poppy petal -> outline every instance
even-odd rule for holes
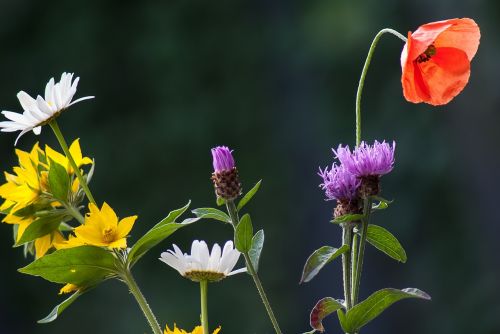
[[[429,61],[415,64],[415,72],[419,71],[428,90],[428,95],[424,93],[421,97],[424,102],[434,105],[439,105],[446,104],[462,91],[469,79],[470,73],[470,63],[466,53],[460,49],[452,48],[438,48],[435,55]]]
[[[454,24],[440,34],[434,43],[435,47],[452,47],[463,50],[467,55],[468,59],[471,60],[477,52],[480,39],[480,31],[478,26],[474,20],[467,18],[450,20]]]

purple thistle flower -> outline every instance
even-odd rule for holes
[[[211,150],[212,155],[213,159],[213,167],[215,172],[226,171],[231,170],[235,167],[235,163],[234,159],[232,155],[232,150],[225,146],[217,146]]]
[[[236,168],[234,159],[232,155],[232,151],[226,146],[217,146],[211,150],[213,161],[213,165],[214,171],[211,178],[214,184],[215,190],[217,197],[232,201],[238,197],[242,192],[241,184],[239,180],[238,170]]]
[[[339,145],[338,149],[332,151],[335,153],[336,157],[345,168],[345,169],[359,178],[370,176],[379,176],[384,175],[392,171],[394,162],[395,141],[393,141],[392,147],[384,141],[381,143],[376,140],[372,146],[368,145],[364,142],[363,142],[351,152],[348,146]]]
[[[357,192],[361,182],[358,178],[348,171],[346,170],[344,166],[338,166],[334,163],[329,171],[327,166],[324,170],[320,170],[318,174],[323,178],[323,182],[320,186],[325,192],[327,200],[348,201],[355,200],[358,196]]]

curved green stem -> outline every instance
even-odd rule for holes
[[[364,199],[363,217],[361,223],[361,232],[359,244],[359,248],[356,263],[356,268],[354,273],[353,296],[353,305],[356,305],[358,300],[359,295],[360,283],[362,271],[363,261],[367,235],[367,231],[371,212],[372,200],[371,198]]]
[[[383,34],[388,33],[392,34],[399,38],[405,42],[408,39],[398,32],[390,28],[386,28],[379,31],[374,38],[372,42],[362,70],[361,76],[358,85],[356,96],[356,146],[359,146],[361,142],[361,99],[364,83],[369,66],[374,52],[377,44]]]
[[[359,244],[358,243],[358,236],[356,232],[357,231],[353,231],[353,236],[351,250],[351,269],[350,267],[351,273],[351,300],[353,304],[354,302],[354,290],[355,282],[354,280],[356,267]],[[357,224],[356,229],[358,225]]]
[[[135,298],[146,318],[154,334],[163,334],[160,326],[157,320],[140,289],[132,275],[129,269],[125,268],[121,274],[121,277],[128,287],[130,291]]]
[[[280,327],[272,309],[268,299],[261,282],[255,269],[252,263],[248,251],[243,253],[245,259],[246,265],[249,272],[253,279],[259,294],[274,328],[275,332],[278,334],[282,334]],[[230,217],[234,230],[236,227],[239,222],[238,213],[234,201],[227,201],[226,204],[227,210]]]
[[[62,149],[69,161],[71,166],[73,169],[87,197],[91,203],[96,204],[91,192],[86,181],[83,177],[78,166],[76,164],[70,152],[66,141],[59,127],[56,119],[53,119],[49,124],[53,131]]]
[[[208,283],[205,279],[204,281],[200,281],[200,290],[201,312],[201,322],[203,329],[203,334],[208,334],[210,333],[209,329],[208,316]]]
[[[348,224],[343,226],[342,243],[349,246],[349,250],[342,255],[343,274],[344,294],[345,301],[347,310],[351,309],[352,305],[351,298],[351,289],[352,285],[351,278],[351,267],[350,269],[352,259],[350,253],[350,249],[352,246],[352,227]]]
[[[81,224],[84,224],[84,217],[77,208],[67,203],[62,203],[66,210]]]

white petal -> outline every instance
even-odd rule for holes
[[[21,132],[16,139],[14,145],[15,147],[17,144],[17,143],[21,136],[23,136],[23,135],[31,130],[31,128],[26,128],[28,129],[25,129],[22,131]]]
[[[233,269],[237,262],[239,258],[240,254],[237,250],[233,250],[230,254],[231,255],[227,256],[223,264],[221,260],[220,269],[220,270],[226,274],[230,272]]]
[[[81,101],[95,98],[95,96],[85,96],[87,97],[83,97],[78,99],[74,101],[69,104],[68,104],[67,108],[68,107],[79,102],[81,102]]]
[[[165,263],[175,269],[182,275],[184,275],[183,268],[183,267],[178,258],[168,252],[163,252],[160,257],[159,260]]]
[[[51,116],[55,113],[56,109],[51,107],[41,96],[37,96],[36,103],[37,101],[37,106],[39,110],[48,115]]]
[[[20,91],[17,95],[17,97],[24,111],[25,110],[31,110],[35,108],[36,108],[36,101],[30,95],[23,91]]]
[[[200,241],[199,252],[199,261],[202,269],[206,270],[208,268],[210,256],[208,247],[205,241]]]
[[[211,252],[209,261],[207,269],[211,271],[217,271],[221,257],[221,249],[220,247],[216,242],[213,247]]]
[[[46,101],[50,101],[52,100],[54,84],[54,78],[51,78],[48,83],[47,83],[45,88],[45,92],[44,96]]]
[[[41,126],[37,126],[39,127],[36,127],[32,129],[35,135],[39,135],[41,132]]]
[[[246,267],[242,268],[241,268],[233,271],[225,275],[228,276],[234,275],[240,273],[247,272],[247,268]]]
[[[24,114],[17,113],[8,111],[2,111],[2,114],[8,119],[17,123],[25,125],[32,125],[32,122],[31,122],[26,118]]]

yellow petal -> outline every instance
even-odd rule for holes
[[[51,233],[44,236],[36,239],[35,242],[35,249],[36,253],[35,254],[35,258],[37,259],[44,256],[50,248],[52,243],[51,241],[52,237]]]
[[[107,246],[110,248],[118,248],[122,249],[127,247],[126,238],[122,238],[108,244]]]
[[[134,216],[127,217],[121,220],[118,225],[118,238],[123,238],[127,236],[131,230],[138,216],[134,214]]]
[[[78,286],[74,285],[75,284],[68,283],[60,289],[59,294],[59,295],[63,294],[67,294],[73,292],[73,291],[77,291],[79,289]]]
[[[105,202],[104,202],[100,212],[102,217],[102,218],[106,224],[107,225],[117,226],[118,222],[118,218],[116,214],[112,208]]]
[[[47,144],[45,147],[45,152],[47,157],[55,162],[59,164],[65,168],[68,168],[69,162],[67,158],[62,154],[54,150],[50,147]]]

